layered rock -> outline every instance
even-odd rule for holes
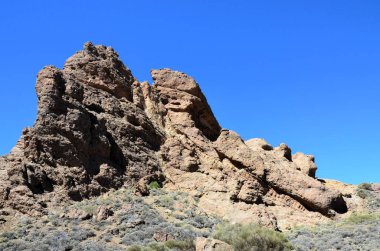
[[[7,207],[31,214],[43,213],[50,204],[57,204],[72,200],[81,200],[123,186],[134,187],[141,196],[149,194],[148,184],[155,180],[167,189],[185,191],[199,198],[199,207],[208,212],[236,222],[255,222],[275,228],[283,228],[294,223],[290,220],[294,214],[299,218],[318,221],[333,216],[335,212],[344,213],[347,209],[341,194],[328,188],[315,177],[316,168],[313,157],[299,153],[292,155],[290,148],[283,144],[274,148],[262,139],[255,139],[244,142],[237,133],[221,128],[198,84],[189,75],[168,69],[155,70],[151,72],[154,84],[150,85],[146,82],[139,83],[119,59],[117,54],[111,47],[99,46],[86,43],[83,50],[78,52],[68,59],[62,70],[49,66],[40,71],[37,78],[38,114],[33,128],[25,129],[21,138],[10,154],[0,159],[0,207]]]

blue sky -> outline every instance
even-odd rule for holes
[[[16,142],[23,128],[34,124],[37,103],[34,89],[36,74],[45,65],[63,66],[65,59],[81,48],[86,41],[113,46],[124,62],[139,80],[151,80],[149,73],[150,69],[167,67],[185,72],[194,77],[200,85],[221,125],[238,132],[245,140],[254,137],[264,138],[273,145],[286,142],[293,150],[315,155],[318,168],[317,175],[351,183],[380,182],[380,13],[380,2],[375,0],[361,1],[352,0],[318,1],[227,1],[217,0],[167,1],[111,1],[38,1],[3,1],[0,5],[0,115],[0,154],[6,154]]]

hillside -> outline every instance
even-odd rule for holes
[[[243,141],[237,133],[220,126],[196,81],[186,74],[168,69],[151,70],[153,84],[138,81],[120,60],[117,53],[110,47],[86,43],[83,49],[66,60],[63,70],[49,65],[38,73],[36,88],[38,100],[38,114],[34,126],[23,131],[19,141],[9,154],[0,158],[0,213],[3,217],[0,228],[3,233],[13,233],[2,238],[4,250],[19,250],[39,246],[40,250],[47,249],[54,244],[57,250],[118,250],[134,244],[146,245],[152,242],[163,243],[170,241],[190,250],[194,247],[185,243],[200,237],[211,237],[219,223],[255,224],[277,231],[289,230],[301,225],[329,224],[347,216],[354,211],[366,210],[364,198],[359,197],[354,186],[316,178],[317,168],[312,155],[293,153],[285,143],[274,147],[261,138]]]

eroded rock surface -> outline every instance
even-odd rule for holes
[[[50,205],[97,196],[111,189],[117,189],[123,186],[134,188],[141,195],[149,194],[147,187],[151,182],[156,181],[167,189],[187,192],[199,198],[199,206],[205,211],[234,222],[256,222],[274,228],[287,228],[301,219],[310,222],[327,220],[336,213],[344,213],[347,209],[341,193],[327,187],[315,177],[314,157],[299,153],[292,155],[289,147],[284,144],[274,148],[262,139],[254,139],[244,142],[237,133],[221,128],[196,81],[184,73],[165,69],[151,71],[153,85],[137,81],[112,48],[86,43],[83,50],[76,53],[67,60],[62,70],[49,65],[41,70],[37,77],[36,90],[38,98],[38,110],[37,119],[33,127],[24,130],[20,139],[10,154],[0,158],[0,207],[12,209],[29,214],[42,214]]]

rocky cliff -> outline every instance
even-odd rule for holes
[[[262,139],[254,139],[244,142],[238,134],[220,126],[199,86],[194,79],[183,73],[168,69],[152,70],[153,84],[138,81],[120,60],[117,53],[110,47],[86,43],[82,51],[76,53],[66,61],[63,70],[48,65],[38,73],[36,88],[38,99],[38,114],[34,126],[24,130],[20,139],[10,153],[0,159],[0,208],[32,215],[45,214],[49,207],[93,197],[123,187],[135,189],[136,193],[142,196],[149,195],[148,185],[155,181],[166,189],[185,192],[199,199],[199,207],[209,214],[216,215],[233,222],[257,222],[263,225],[283,229],[301,221],[310,222],[322,221],[347,211],[347,205],[340,192],[328,187],[321,181],[315,178],[316,167],[313,156],[300,153],[292,154],[291,149],[284,144],[274,148]]]

